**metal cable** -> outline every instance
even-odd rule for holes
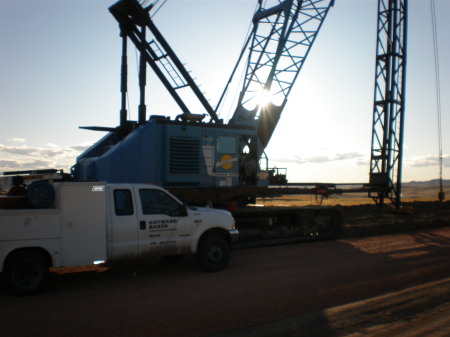
[[[164,5],[167,1],[168,0],[164,0],[162,4],[158,7],[152,15],[151,18],[153,18],[157,13]],[[155,7],[156,5],[159,1],[159,0],[155,2]]]
[[[222,103],[222,99],[225,101],[228,95],[228,89],[233,79],[235,71],[238,68],[241,61],[241,57],[243,56],[244,50],[248,44],[249,39],[253,29],[253,22],[250,22],[249,26],[247,30],[246,38],[244,40],[243,45],[241,49],[241,54],[229,79],[226,85],[223,93],[216,106],[215,110],[217,111],[217,116],[221,116],[222,113],[226,113],[228,115],[223,120],[229,120],[230,116],[233,112],[233,107],[237,98],[239,94],[239,89],[243,80],[245,76],[245,66],[242,70],[241,76],[237,85],[238,90],[234,94],[231,103],[227,112],[223,112],[224,104],[220,104]],[[253,13],[255,13],[261,5],[261,0],[259,0],[255,7]]]
[[[440,77],[439,58],[438,41],[437,30],[436,17],[435,2],[434,0],[430,0],[431,8],[432,27],[433,35],[434,54],[434,58],[436,94],[437,113],[438,125],[438,132],[439,154],[439,173],[440,193],[443,193],[443,171],[442,136],[442,119],[441,106],[440,83]]]

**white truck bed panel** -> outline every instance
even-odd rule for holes
[[[0,211],[0,237],[2,241],[22,240],[25,236],[28,240],[47,239],[58,238],[60,235],[60,228],[59,224],[60,216],[60,211],[56,209],[47,209],[43,210],[32,209],[28,210],[20,210],[20,213],[16,210],[4,210]]]
[[[61,219],[62,253],[63,258],[61,262],[63,266],[73,266],[91,264],[95,261],[103,261],[107,259],[107,198],[107,192],[104,184],[93,185],[92,183],[72,183],[59,186],[61,195],[62,213]]]

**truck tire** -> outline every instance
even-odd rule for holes
[[[200,241],[197,252],[197,259],[201,267],[206,271],[210,272],[214,272],[219,271],[224,269],[228,263],[230,254],[229,246],[225,239],[219,236],[215,235],[208,235]]]
[[[9,291],[16,295],[21,296],[33,295],[41,291],[44,287],[48,279],[49,273],[49,264],[47,260],[40,252],[31,250],[24,250],[14,253],[8,258],[5,264],[3,275],[6,287]]]

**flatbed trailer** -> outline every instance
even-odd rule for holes
[[[265,197],[269,198],[284,195],[300,195],[320,193],[335,194],[340,194],[346,191],[341,189],[337,190],[328,188],[334,184],[326,184],[330,186],[326,189],[315,187],[281,186],[275,187],[239,186],[241,187],[215,189],[193,188],[170,188],[170,192],[189,204],[206,205],[225,208],[233,213],[237,229],[241,232],[239,242],[245,246],[273,244],[292,242],[298,242],[308,240],[330,238],[335,237],[343,223],[343,217],[339,209],[335,207],[321,206],[261,206],[255,204],[257,198]],[[351,189],[352,192],[365,192],[361,189]]]
[[[290,206],[268,206],[264,207],[252,206],[249,206],[235,210],[232,214],[236,222],[236,227],[240,233],[239,244],[246,247],[250,246],[268,245],[290,243],[333,238],[337,235],[343,223],[343,216],[340,210],[335,207],[311,206],[300,207]]]

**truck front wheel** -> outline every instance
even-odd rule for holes
[[[208,235],[200,241],[197,253],[197,258],[200,265],[205,271],[214,272],[219,271],[225,268],[228,263],[230,254],[229,246],[225,239],[219,236],[215,235]]]
[[[47,281],[49,273],[49,263],[39,251],[25,250],[23,251],[19,251],[10,256],[6,262],[4,270],[4,280],[7,288],[16,295],[23,296],[36,294],[42,290]]]

